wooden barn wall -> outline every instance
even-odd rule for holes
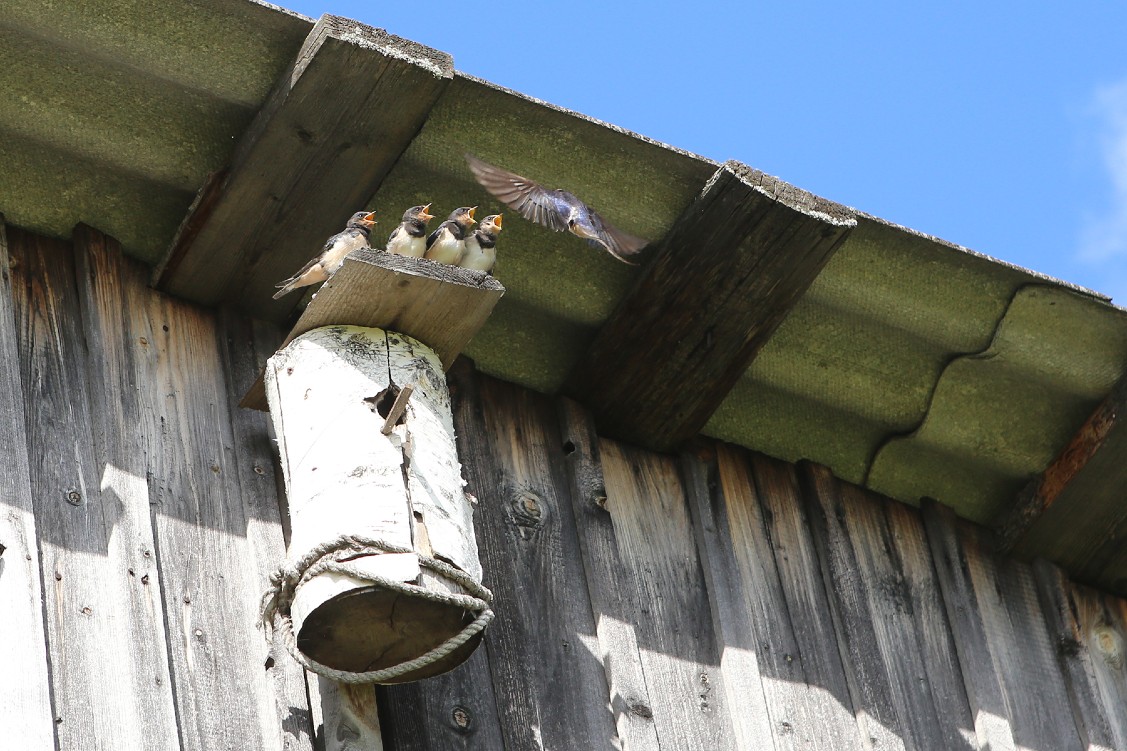
[[[497,618],[475,658],[451,673],[419,684],[378,689],[385,745],[390,749],[660,749],[672,751],[731,749],[970,749],[1052,751],[1127,749],[1127,602],[1071,583],[1053,565],[1022,563],[995,555],[989,534],[930,501],[918,510],[840,481],[821,465],[787,463],[707,440],[679,456],[659,455],[598,438],[587,413],[570,401],[547,397],[480,375],[463,361],[450,374],[460,452],[469,489],[479,501],[475,522],[488,583],[496,595]]]
[[[150,290],[148,269],[123,257],[114,241],[87,227],[76,228],[73,242],[44,238],[8,226],[0,237],[5,286],[0,299],[0,352],[5,368],[0,384],[0,420],[6,454],[0,477],[0,543],[7,548],[0,559],[1,641],[5,648],[5,681],[0,682],[0,749],[311,749],[311,709],[303,673],[289,660],[271,654],[255,624],[259,598],[284,549],[266,416],[237,409],[238,388],[279,340],[277,330],[205,311]]]
[[[677,456],[649,453],[599,437],[581,407],[487,378],[462,361],[449,374],[467,489],[477,497],[476,530],[497,616],[480,650],[458,670],[414,685],[343,691],[303,675],[286,654],[271,654],[255,624],[259,597],[285,549],[267,416],[235,405],[280,337],[278,330],[229,314],[202,310],[148,289],[148,270],[123,258],[114,240],[81,226],[70,243],[29,234],[0,223],[0,359],[0,425],[7,454],[0,466],[0,634],[8,680],[0,681],[0,748],[353,750],[714,749],[1127,749],[1127,602],[1072,583],[1053,565],[1023,563],[995,555],[990,535],[931,502],[914,509],[841,482],[821,466],[787,464],[708,440]]]

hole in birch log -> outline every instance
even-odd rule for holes
[[[365,398],[363,401],[369,404],[370,409],[374,412],[378,413],[382,418],[387,418],[395,401],[399,394],[400,389],[393,384],[374,396]]]

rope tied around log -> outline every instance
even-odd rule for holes
[[[262,596],[260,625],[269,641],[278,635],[294,659],[305,668],[340,683],[351,684],[365,684],[386,682],[413,672],[442,659],[484,630],[495,615],[490,608],[492,593],[461,570],[442,561],[419,554],[413,549],[388,543],[378,539],[354,535],[343,535],[318,545],[292,564],[284,564],[270,576],[270,587]],[[461,631],[417,658],[382,669],[358,673],[331,668],[305,655],[298,647],[290,610],[299,586],[321,574],[330,572],[345,575],[414,597],[444,604],[454,605],[476,613],[476,618]],[[417,555],[420,565],[463,587],[470,595],[431,591],[419,585],[393,580],[362,571],[342,558],[352,558],[382,553],[405,553]],[[338,555],[342,551],[347,551],[347,556]]]

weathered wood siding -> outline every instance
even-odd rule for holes
[[[1127,749],[1127,602],[1075,584],[1049,564],[1029,565],[995,553],[992,535],[928,501],[917,510],[843,483],[819,465],[792,465],[705,440],[679,455],[654,454],[599,437],[582,407],[487,378],[462,361],[449,374],[460,456],[476,505],[475,523],[487,585],[494,589],[496,617],[482,648],[458,670],[421,683],[378,689],[378,717],[370,688],[340,692],[302,675],[287,654],[270,654],[254,624],[258,598],[285,547],[268,419],[236,404],[282,336],[274,327],[188,305],[146,287],[146,270],[124,258],[112,240],[84,227],[67,243],[8,228],[0,243],[9,256],[8,285],[0,289],[0,350],[9,366],[0,382],[0,423],[9,457],[0,478],[0,586],[5,614],[0,625],[14,679],[0,683],[0,749],[127,749],[412,750],[639,749],[677,751],[740,749],[938,749]]]
[[[820,465],[793,465],[706,440],[678,457],[649,453],[596,437],[589,419],[577,405],[489,379],[461,363],[450,374],[459,447],[471,491],[479,500],[476,521],[487,583],[497,593],[497,618],[486,638],[487,654],[445,676],[412,686],[379,688],[387,749],[729,749],[1031,749],[1127,749],[1127,668],[1124,664],[1127,603],[1072,584],[1052,565],[1032,566],[995,554],[989,533],[931,504],[917,510],[840,481]]]
[[[5,448],[11,468],[0,516],[15,519],[26,503],[18,492],[21,466],[28,466],[39,568],[24,588],[42,596],[33,613],[47,637],[37,649],[21,654],[21,672],[9,675],[9,689],[39,693],[36,655],[50,674],[50,696],[32,711],[0,717],[0,748],[45,749],[40,717],[48,718],[59,749],[254,749],[296,751],[312,748],[310,709],[301,671],[287,658],[271,655],[254,622],[267,574],[285,554],[265,415],[236,409],[234,396],[254,379],[261,357],[280,336],[239,321],[225,319],[147,288],[148,270],[124,257],[114,241],[89,228],[78,227],[72,242],[43,238],[8,227],[9,288],[0,307],[0,342],[4,342],[9,377],[0,381],[0,405],[25,404],[22,424],[5,426]],[[25,576],[22,540],[3,539],[9,550],[0,577]]]

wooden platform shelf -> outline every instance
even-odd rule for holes
[[[492,276],[480,272],[388,253],[379,249],[353,253],[338,272],[315,295],[283,343],[283,348],[300,335],[319,327],[334,325],[352,325],[378,327],[405,334],[425,343],[437,353],[445,370],[449,367],[484,323],[505,291],[503,285]],[[243,407],[264,411],[268,408],[261,374],[239,404]]]

